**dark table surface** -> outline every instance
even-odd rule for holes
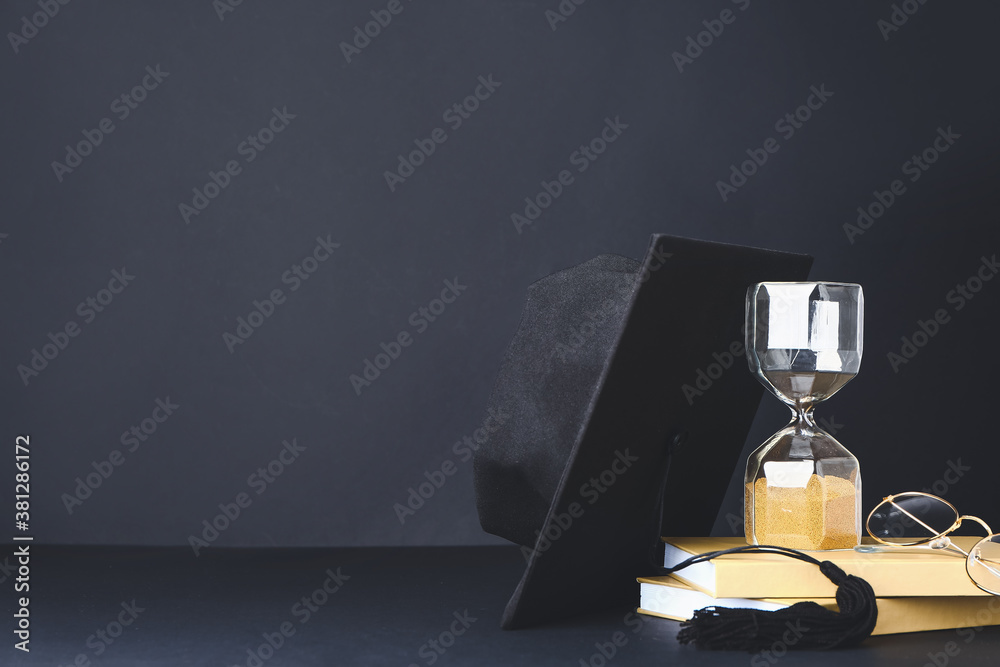
[[[751,667],[807,665],[934,665],[938,667],[1000,663],[1000,628],[988,627],[965,639],[953,630],[870,638],[862,648],[831,652],[791,652],[779,658],[747,653],[703,651],[676,643],[677,622],[637,615],[627,607],[528,630],[501,631],[498,624],[501,612],[525,565],[518,549],[506,547],[396,548],[247,550],[208,548],[195,558],[190,549],[33,546],[30,577],[31,653],[17,651],[9,629],[7,645],[0,649],[0,664],[15,665],[322,665],[477,665],[590,665],[747,665]],[[8,627],[15,606],[14,573],[3,571]],[[598,652],[618,631],[620,645],[609,660]],[[271,650],[265,635],[279,648]]]

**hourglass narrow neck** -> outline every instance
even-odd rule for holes
[[[820,429],[816,423],[813,415],[814,403],[810,401],[808,402],[797,402],[793,404],[786,404],[790,409],[792,414],[792,418],[788,426],[795,428],[797,432],[804,434],[808,434]]]

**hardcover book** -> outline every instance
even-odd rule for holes
[[[909,547],[875,553],[860,553],[851,549],[807,552],[817,559],[832,561],[846,572],[860,577],[869,582],[878,597],[915,596],[949,597],[964,596],[982,597],[991,595],[976,586],[966,573],[965,558],[953,551]],[[708,596],[734,598],[834,598],[837,587],[814,565],[776,554],[750,554],[729,554],[685,568],[672,575]],[[745,539],[740,537],[726,538],[699,537],[695,538],[665,538],[664,566],[669,568],[697,554],[747,545]],[[950,538],[955,543],[967,552],[982,538],[971,536]]]
[[[878,620],[872,635],[879,635],[947,629],[976,627],[986,625],[1000,625],[1000,599],[990,596],[988,600],[977,596],[962,596],[878,597]],[[671,577],[640,578],[640,613],[676,620],[690,619],[696,610],[712,606],[730,608],[744,608],[772,611],[787,607],[802,601],[811,600],[834,611],[838,608],[835,598],[715,598]]]

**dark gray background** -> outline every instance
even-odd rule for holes
[[[790,3],[587,1],[553,31],[546,16],[560,2],[410,1],[350,64],[339,47],[386,2],[245,1],[220,19],[210,0],[66,4],[15,54],[8,41],[0,50],[3,102],[2,244],[2,438],[11,453],[18,433],[32,436],[32,535],[51,543],[183,544],[238,493],[249,491],[254,503],[214,543],[225,546],[471,544],[501,542],[480,531],[473,501],[471,467],[451,447],[480,426],[497,366],[518,322],[526,286],[543,275],[607,252],[640,258],[653,231],[814,254],[813,278],[861,282],[868,300],[865,359],[859,377],[818,413],[842,424],[836,435],[862,460],[866,506],[890,492],[931,487],[957,461],[971,469],[942,491],[964,511],[990,517],[996,472],[996,316],[1000,281],[990,282],[959,312],[945,295],[1000,249],[996,211],[997,148],[996,4],[928,2],[885,40],[876,23],[894,11],[890,2]],[[599,134],[608,116],[629,127],[523,235],[509,218],[569,163],[570,153]],[[850,243],[842,226],[900,175],[901,163],[931,144],[940,126],[962,136],[867,232]],[[121,433],[150,415],[156,399],[168,397],[181,407],[70,515],[61,498],[117,448]],[[124,266],[136,279],[26,386],[16,370],[57,331]],[[221,337],[275,288],[286,288],[287,301],[232,355]],[[231,159],[241,159],[242,173],[188,225],[177,208]],[[438,126],[449,136],[411,177],[391,193],[382,174]],[[414,334],[414,343],[358,397],[348,379],[403,330]],[[770,136],[782,147],[725,203],[714,184]],[[953,319],[897,374],[886,358],[940,307]],[[401,522],[392,508],[448,458],[458,470],[415,515]],[[281,283],[281,274],[327,235],[341,247],[294,293]],[[60,183],[51,165],[106,116],[116,129]],[[297,116],[252,163],[243,163],[236,146],[267,123],[275,106]],[[680,73],[671,56],[728,7],[737,19]],[[292,438],[307,449],[259,496],[246,481]],[[125,120],[118,120],[109,105],[157,65],[170,74]],[[468,289],[419,335],[407,319],[455,277]],[[794,136],[784,140],[773,125],[822,85],[834,94]],[[502,85],[455,131],[441,117],[489,74]],[[743,456],[786,421],[785,408],[765,397]],[[742,461],[734,461],[734,481],[715,530],[729,534],[728,516],[740,516]],[[0,7],[0,28],[14,32],[37,3],[15,0]],[[3,508],[13,503],[13,478],[1,484]]]

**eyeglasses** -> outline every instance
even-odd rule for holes
[[[966,557],[967,574],[979,588],[994,595],[1000,595],[1000,534],[994,533],[987,523],[978,517],[963,515],[949,502],[939,497],[920,492],[907,492],[886,497],[872,510],[866,521],[866,529],[873,539],[881,544],[893,547],[903,547],[925,545],[934,549],[955,549]],[[959,528],[964,520],[974,521],[983,527],[988,535],[967,552],[946,537]],[[856,547],[860,551],[882,551],[883,548],[861,547]]]

